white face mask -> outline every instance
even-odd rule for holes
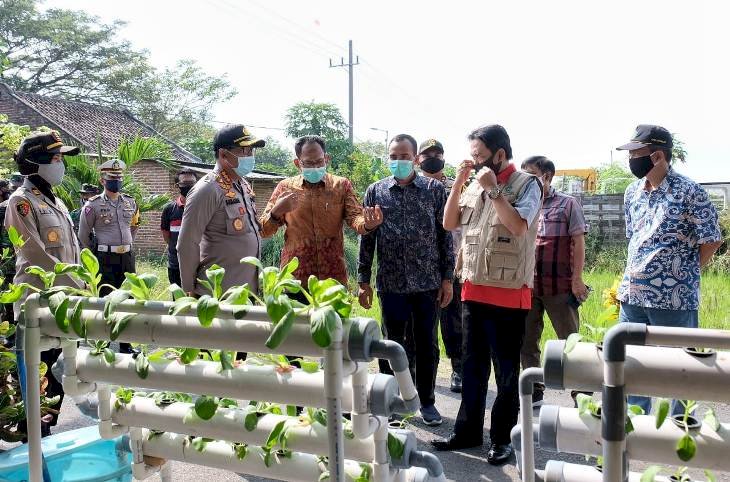
[[[65,166],[63,162],[55,162],[48,164],[38,164],[38,170],[37,174],[52,186],[57,186],[61,184],[65,173]]]

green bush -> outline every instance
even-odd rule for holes
[[[597,232],[591,230],[586,237],[585,270],[591,272],[600,272],[604,271],[608,272],[619,273],[623,272],[625,267],[627,254],[627,246],[607,245]]]

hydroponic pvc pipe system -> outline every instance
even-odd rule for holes
[[[716,471],[730,471],[730,424],[722,424],[717,432],[704,424],[699,428],[690,431],[697,445],[697,452],[690,462],[684,462],[676,456],[676,443],[685,433],[683,429],[668,420],[657,430],[655,426],[655,417],[644,415],[632,417],[633,431],[626,436],[626,455],[629,459],[669,465],[684,465]],[[542,449],[560,452],[598,456],[602,455],[600,429],[601,423],[599,419],[590,414],[579,415],[577,409],[546,405],[541,408],[539,420],[539,432],[538,443]]]
[[[159,453],[147,451],[141,429],[135,427],[143,424],[164,430],[189,432],[193,429],[182,421],[185,416],[175,410],[189,410],[189,404],[176,404],[160,410],[152,401],[137,397],[120,409],[112,409],[113,400],[108,384],[220,395],[240,399],[255,399],[326,408],[328,417],[326,444],[328,448],[330,480],[345,481],[343,448],[366,461],[372,462],[376,481],[390,481],[393,473],[397,479],[428,482],[446,480],[441,465],[435,456],[415,450],[415,439],[408,431],[396,436],[404,440],[404,453],[400,460],[390,459],[387,448],[388,429],[386,415],[413,412],[419,404],[403,348],[397,344],[381,339],[375,320],[354,319],[339,327],[330,346],[325,351],[325,371],[309,375],[299,370],[281,375],[271,366],[244,366],[219,373],[219,364],[199,360],[187,365],[175,363],[151,363],[148,375],[143,380],[136,373],[132,356],[117,354],[113,365],[83,349],[77,350],[75,341],[64,342],[64,386],[67,393],[79,395],[96,389],[99,393],[100,434],[111,438],[129,430],[133,454],[133,472],[136,478],[144,478],[158,471],[166,482],[169,477],[169,463],[160,468],[147,466],[142,455],[160,457]],[[176,346],[186,346],[266,352],[264,344],[273,327],[264,308],[247,306],[221,309],[210,327],[202,327],[196,317],[167,315],[173,303],[157,302],[140,303],[130,300],[118,304],[117,313],[137,313],[141,315],[123,331],[118,340]],[[60,340],[69,336],[58,328],[44,300],[33,294],[26,303],[31,339],[26,345],[35,354],[46,346],[59,346]],[[233,425],[218,415],[195,429],[208,438],[226,435],[226,440],[248,439],[252,444],[267,438],[267,422],[275,423],[276,416],[263,416],[260,427],[248,434],[234,435]],[[321,357],[323,350],[313,344],[307,320],[301,318],[277,351]],[[104,299],[84,299],[83,319],[90,339],[107,339],[108,328],[102,314]],[[325,441],[322,433],[312,430],[300,432],[293,426],[294,441],[305,434],[310,440],[301,443],[302,452],[293,452],[297,460],[311,460],[302,451],[321,452]],[[369,376],[365,365],[356,362],[372,360],[373,355],[389,360],[397,378],[382,375]],[[359,440],[344,442],[341,419],[342,402],[353,414],[353,430]],[[29,415],[30,456],[33,461],[39,455],[40,423]],[[208,458],[188,451],[169,458],[173,460],[198,460],[205,465]],[[39,404],[31,398],[28,413],[39,413]],[[31,482],[40,480],[31,463]],[[220,414],[236,414],[235,409],[220,409]],[[300,480],[301,473],[295,471],[288,480]],[[343,373],[343,357],[347,364],[348,374]],[[263,476],[278,476],[267,469]],[[29,385],[40,386],[30,378]]]
[[[603,473],[596,468],[591,466],[570,463],[559,461],[549,460],[546,465],[543,482],[603,482]],[[626,480],[629,482],[640,482],[642,474],[631,472]],[[654,476],[654,482],[673,482],[669,478],[662,476]]]

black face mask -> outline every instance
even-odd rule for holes
[[[436,157],[428,157],[421,162],[420,166],[423,171],[428,173],[433,174],[437,173],[443,170],[445,165],[445,161]]]
[[[179,186],[180,192],[183,197],[186,197],[193,186]]]
[[[484,162],[479,164],[475,164],[474,169],[477,174],[482,168],[487,167],[494,171],[496,175],[497,171],[496,167],[493,162],[496,155],[496,151],[491,157]]]
[[[629,162],[629,166],[631,171],[633,175],[640,179],[645,177],[652,169],[654,166],[651,159],[650,155],[642,156],[643,157],[630,158]]]

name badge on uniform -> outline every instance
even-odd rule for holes
[[[233,226],[236,231],[241,231],[243,228],[243,223],[241,219],[240,218],[236,218],[233,222]]]
[[[231,205],[238,204],[241,202],[240,199],[236,198],[234,199],[226,199],[225,202],[226,205]]]

